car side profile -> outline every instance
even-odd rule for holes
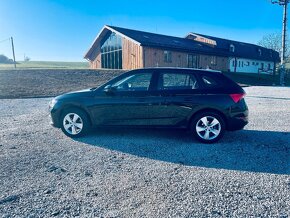
[[[248,122],[248,109],[244,99],[245,92],[240,86],[218,71],[180,68],[150,68],[144,69],[132,70],[117,77],[99,87],[75,92],[68,93],[56,97],[50,102],[49,107],[52,120],[52,125],[61,129],[68,137],[79,137],[85,135],[92,127],[109,126],[124,126],[170,128],[182,128],[188,130],[195,138],[204,143],[212,143],[218,141],[223,135],[226,130],[232,131],[242,129]]]

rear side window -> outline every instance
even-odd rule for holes
[[[213,76],[202,75],[201,78],[203,83],[207,88],[216,87],[220,86],[220,84],[217,79],[212,77]]]
[[[187,90],[196,89],[198,88],[198,84],[196,79],[194,75],[190,74],[182,73],[162,73],[159,80],[158,89],[161,90]]]

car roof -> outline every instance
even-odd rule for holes
[[[209,69],[203,69],[193,68],[189,68],[173,67],[147,67],[149,68],[145,68],[135,69],[138,70],[176,70],[181,71],[179,70],[195,71],[209,72],[218,73],[222,73],[221,71]]]

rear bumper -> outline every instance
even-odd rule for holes
[[[231,131],[240,130],[244,128],[248,123],[248,115],[246,114],[240,114],[240,116],[236,116],[229,119],[228,121],[227,130]]]
[[[227,130],[231,131],[240,130],[244,128],[248,123],[248,115],[249,113],[248,108],[244,99],[241,99],[238,103],[234,104],[230,109],[230,111],[227,124]]]

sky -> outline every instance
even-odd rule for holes
[[[14,40],[16,60],[21,62],[25,55],[36,61],[85,61],[83,57],[104,24],[168,35],[183,37],[189,32],[194,32],[251,43],[257,43],[264,35],[281,31],[282,25],[282,6],[273,5],[270,0],[165,0],[50,0],[0,0],[0,53],[12,58],[11,44],[9,40],[2,41],[12,36]]]

